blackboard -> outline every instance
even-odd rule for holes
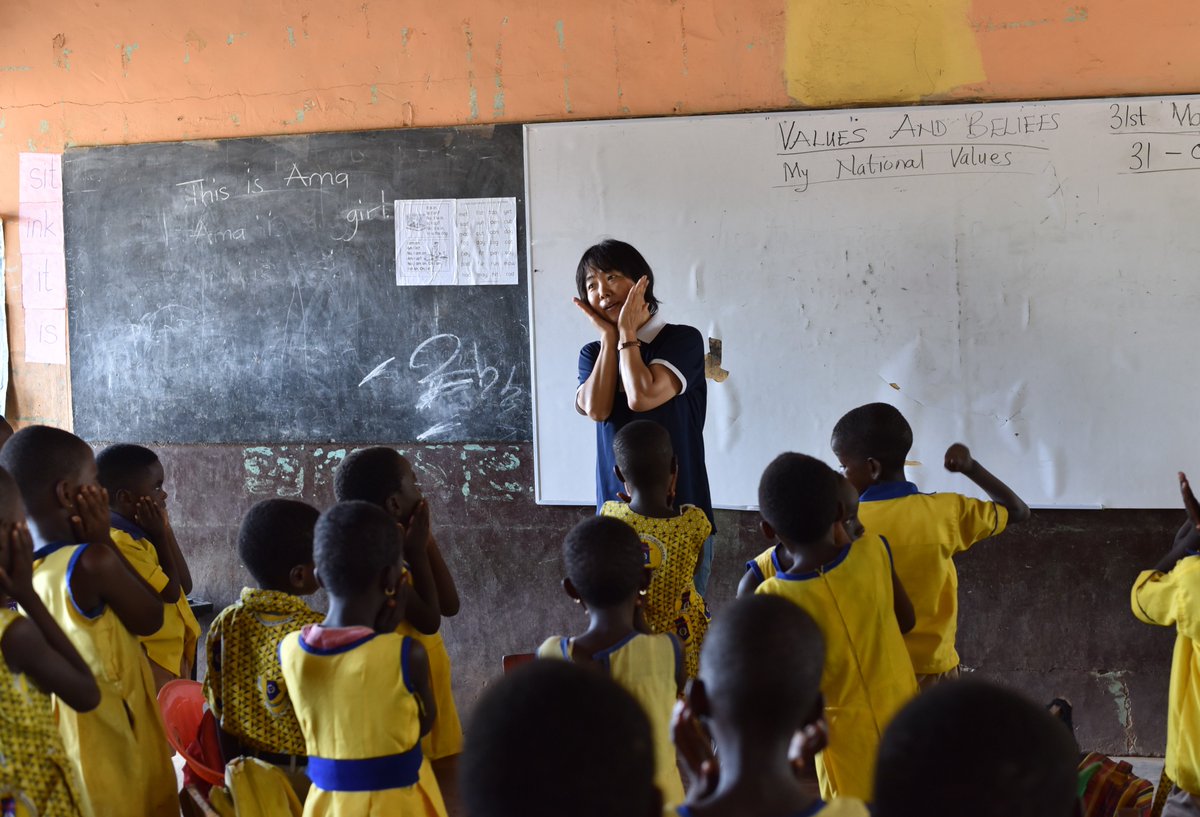
[[[477,128],[419,129],[68,149],[63,162],[74,430],[86,439],[191,443],[529,440],[531,436],[522,131],[518,125]],[[396,287],[394,201],[398,199],[516,197],[519,282],[515,285]]]

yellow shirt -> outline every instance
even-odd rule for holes
[[[9,798],[25,807],[29,814],[91,817],[92,811],[65,750],[53,717],[51,697],[35,686],[23,675],[14,674],[0,655],[0,804]],[[21,614],[0,606],[0,641],[11,625],[22,618]]]
[[[222,729],[248,746],[266,752],[293,755],[306,755],[305,742],[284,683],[278,657],[279,644],[287,634],[323,620],[323,615],[311,609],[302,598],[281,591],[242,588],[240,599],[220,613],[211,625],[206,642],[208,672],[204,680],[204,694]]]
[[[912,482],[892,482],[870,487],[860,498],[858,517],[867,531],[885,537],[891,547],[896,573],[912,602],[916,618],[915,626],[904,638],[915,672],[920,675],[942,674],[958,666],[960,660],[955,648],[958,610],[958,577],[952,557],[981,540],[1002,532],[1008,521],[1007,509],[993,502],[985,502],[953,493],[921,494]]]
[[[847,797],[872,800],[874,763],[881,734],[897,711],[917,692],[916,680],[895,615],[891,559],[885,542],[869,533],[842,550],[836,559],[809,574],[781,572],[763,582],[755,592],[782,596],[797,604],[814,618],[826,639],[826,658],[821,687],[824,697],[830,745],[816,757],[816,766],[822,798]]]
[[[412,640],[396,634],[366,634],[334,646],[314,646],[321,629],[311,625],[282,639],[279,662],[309,750],[308,774],[314,783],[305,801],[304,817],[446,817],[444,802],[428,760],[421,757],[419,720],[420,704],[409,677],[408,656]]]
[[[201,628],[190,607],[185,594],[181,591],[177,601],[169,604],[164,602],[163,625],[155,634],[139,638],[151,661],[175,675],[180,675],[185,655],[189,668],[194,662],[197,643]],[[159,594],[169,584],[169,578],[161,567],[155,547],[139,526],[112,512],[110,534],[114,543],[138,574]]]
[[[713,528],[702,510],[695,506],[684,505],[679,516],[668,518],[652,518],[635,513],[625,502],[606,502],[601,509],[601,514],[622,520],[635,529],[642,542],[647,568],[653,571],[643,610],[647,624],[654,633],[672,632],[684,645],[686,675],[690,678],[697,674],[701,646],[711,619],[704,600],[694,586],[694,573],[705,541]]]
[[[677,696],[676,672],[682,660],[677,644],[666,634],[651,635],[635,632],[608,649],[593,654],[592,658],[606,668],[611,676],[641,704],[649,720],[655,746],[656,782],[663,795],[665,807],[677,806],[684,801],[684,793],[671,736],[671,720]],[[572,660],[573,639],[556,636],[545,641],[537,651],[539,658]]]
[[[75,765],[96,817],[176,817],[179,813],[175,774],[157,703],[151,669],[137,640],[108,607],[85,611],[78,608],[70,591],[71,575],[83,550],[98,545],[55,543],[35,551],[33,583],[37,593],[91,670],[102,694],[98,707],[86,713],[78,713],[55,698],[54,709],[65,751]]]
[[[1163,626],[1175,626],[1177,630],[1170,677],[1165,768],[1166,774],[1181,788],[1194,796],[1200,796],[1200,652],[1197,648],[1197,641],[1200,637],[1200,558],[1190,556],[1178,562],[1170,572],[1144,571],[1137,578],[1131,592],[1131,604],[1134,615],[1143,622]]]

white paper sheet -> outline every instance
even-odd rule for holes
[[[399,200],[395,202],[396,244],[396,282],[398,286],[456,286],[517,284],[518,280],[516,234],[516,198]]]

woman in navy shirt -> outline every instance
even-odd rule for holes
[[[630,244],[610,239],[589,248],[581,258],[575,275],[579,296],[573,300],[601,337],[580,350],[576,410],[597,422],[597,507],[616,498],[623,487],[614,474],[613,438],[617,430],[635,419],[653,420],[668,429],[678,463],[676,502],[697,505],[714,521],[705,462],[703,433],[706,411],[705,348],[702,334],[692,326],[665,323],[653,291],[653,273],[642,255]],[[712,560],[712,537],[708,538],[696,576],[696,588],[704,595]]]

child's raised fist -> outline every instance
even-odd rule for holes
[[[970,471],[974,465],[974,461],[967,446],[961,443],[954,443],[947,449],[944,460],[944,467],[949,471],[953,473],[965,473]]]

